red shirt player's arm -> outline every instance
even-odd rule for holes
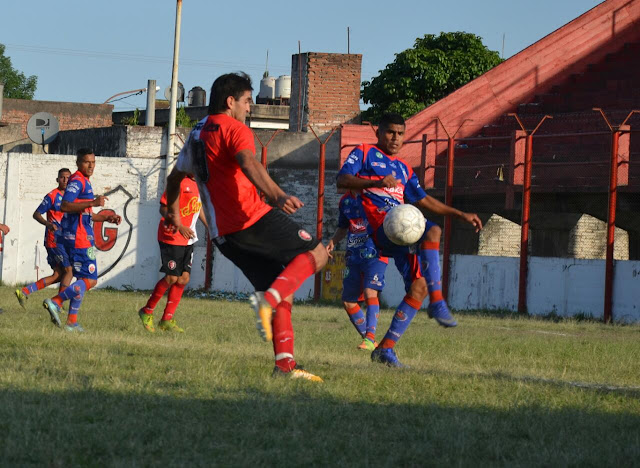
[[[271,178],[262,165],[258,162],[253,153],[249,150],[242,150],[235,155],[236,161],[245,175],[257,189],[264,193],[268,199],[275,202],[280,198],[287,195]]]

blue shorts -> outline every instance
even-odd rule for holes
[[[365,261],[347,265],[347,271],[343,281],[343,287],[342,300],[346,302],[357,302],[365,287],[371,289],[378,291],[382,291],[385,284],[385,271],[388,263],[378,258],[372,258]]]
[[[83,278],[97,280],[98,276],[96,259],[95,254],[96,247],[90,247],[85,249],[71,248],[69,250],[69,256],[73,269],[74,276],[77,278]]]
[[[63,269],[67,267],[71,266],[70,260],[67,251],[62,244],[57,244],[57,246],[52,248],[46,246],[47,256],[47,261],[52,269]]]
[[[424,241],[429,230],[438,224],[426,219],[426,225],[423,235],[417,243],[407,246],[402,246],[392,243],[385,234],[382,225],[376,230],[373,237],[376,245],[380,250],[383,255],[393,257],[396,267],[403,279],[406,293],[415,280],[424,276],[418,255],[418,244]]]

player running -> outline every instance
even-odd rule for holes
[[[63,241],[73,268],[73,273],[78,280],[51,299],[47,299],[42,303],[50,315],[52,322],[57,326],[61,326],[59,314],[64,300],[70,300],[68,315],[64,330],[72,332],[83,332],[84,330],[77,321],[77,314],[84,297],[85,292],[96,285],[98,276],[94,242],[93,221],[99,221],[120,224],[122,218],[117,215],[93,214],[91,208],[105,205],[107,198],[101,195],[95,197],[89,179],[93,174],[96,162],[93,150],[86,148],[78,149],[76,162],[78,169],[70,178],[62,198],[61,209],[64,213],[61,224]]]
[[[56,179],[58,186],[47,194],[33,214],[33,218],[45,227],[45,236],[44,243],[47,253],[47,261],[53,271],[52,275],[43,278],[20,289],[16,289],[15,294],[21,306],[26,309],[26,303],[30,294],[58,282],[60,283],[59,293],[68,287],[73,275],[69,258],[63,244],[61,222],[63,215],[61,209],[62,197],[66,188],[71,172],[68,168],[61,168]],[[42,216],[46,213],[46,219]]]
[[[385,235],[382,224],[387,212],[393,207],[406,202],[414,204],[424,213],[430,212],[442,215],[451,215],[471,224],[479,231],[483,224],[476,214],[466,213],[446,205],[427,195],[420,185],[417,177],[408,164],[395,156],[402,147],[405,130],[405,120],[398,114],[384,114],[381,119],[376,133],[378,140],[376,145],[360,145],[352,151],[338,173],[337,187],[362,191],[363,205],[375,243],[383,255],[392,256],[396,265],[404,280],[407,294],[397,309],[388,331],[378,347],[372,353],[371,360],[395,367],[403,367],[396,355],[394,347],[407,328],[428,294],[429,298],[428,314],[444,327],[454,327],[458,323],[450,313],[441,291],[439,256],[440,227],[427,219],[423,237],[414,246],[399,246],[392,243]]]
[[[372,351],[379,345],[375,340],[375,336],[379,314],[379,303],[378,294],[384,288],[385,280],[385,271],[388,264],[388,258],[381,256],[368,231],[368,223],[362,207],[361,197],[349,191],[341,199],[339,203],[339,211],[338,228],[327,246],[327,252],[330,254],[341,240],[347,237],[346,253],[345,254],[347,273],[343,280],[342,302],[350,320],[363,339],[357,349]],[[367,305],[365,316],[358,303],[362,294]]]
[[[178,326],[173,316],[179,304],[185,288],[189,281],[193,258],[193,245],[197,242],[196,225],[198,218],[207,226],[204,216],[201,210],[202,205],[197,184],[192,176],[187,176],[180,182],[179,206],[182,225],[177,231],[173,231],[167,227],[165,220],[167,213],[167,202],[166,191],[162,196],[160,202],[160,213],[162,217],[158,227],[158,241],[160,248],[162,263],[161,272],[165,273],[164,277],[158,281],[145,306],[137,312],[145,329],[150,332],[155,332],[153,321],[154,308],[168,289],[168,297],[164,312],[158,327],[161,331],[185,332],[182,328]]]
[[[217,77],[211,88],[209,114],[197,124],[180,153],[175,168],[169,176],[167,189],[168,223],[179,229],[182,224],[179,213],[179,189],[181,180],[189,173],[194,174],[198,182],[208,224],[210,237],[221,252],[241,270],[258,292],[252,295],[251,302],[256,314],[257,329],[265,341],[273,341],[275,360],[274,374],[316,381],[323,379],[302,369],[294,359],[294,335],[291,320],[291,310],[294,293],[306,278],[321,270],[327,260],[327,252],[323,245],[284,214],[293,214],[304,205],[298,198],[287,194],[273,181],[255,156],[254,135],[244,123],[246,115],[250,110],[252,85],[249,77],[243,73],[232,73]],[[257,188],[279,209],[274,209],[261,200]]]

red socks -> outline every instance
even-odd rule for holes
[[[163,321],[168,321],[172,319],[174,314],[183,294],[186,285],[182,284],[174,283],[171,287],[168,294],[168,298],[162,318]]]
[[[287,302],[282,302],[277,305],[272,321],[273,333],[273,345],[276,363],[276,366],[285,372],[290,372],[295,367],[296,363],[294,359],[294,334],[291,319],[291,311],[292,305]]]
[[[147,303],[143,309],[146,314],[152,314],[155,307],[170,286],[165,280],[165,278],[161,278],[157,283]]]
[[[275,309],[282,300],[295,292],[305,280],[316,272],[316,262],[311,252],[305,252],[295,257],[278,276],[271,286],[265,293],[265,298],[270,305]]]

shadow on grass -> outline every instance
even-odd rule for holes
[[[636,414],[612,414],[599,411],[560,410],[524,405],[505,410],[481,406],[463,407],[354,403],[327,397],[303,383],[287,396],[276,396],[252,389],[200,399],[134,394],[114,394],[89,389],[59,393],[7,390],[0,391],[0,465],[92,466],[117,465],[135,466],[180,465],[184,466],[317,465],[440,465],[460,464],[527,465],[628,465],[640,459],[640,416]]]

